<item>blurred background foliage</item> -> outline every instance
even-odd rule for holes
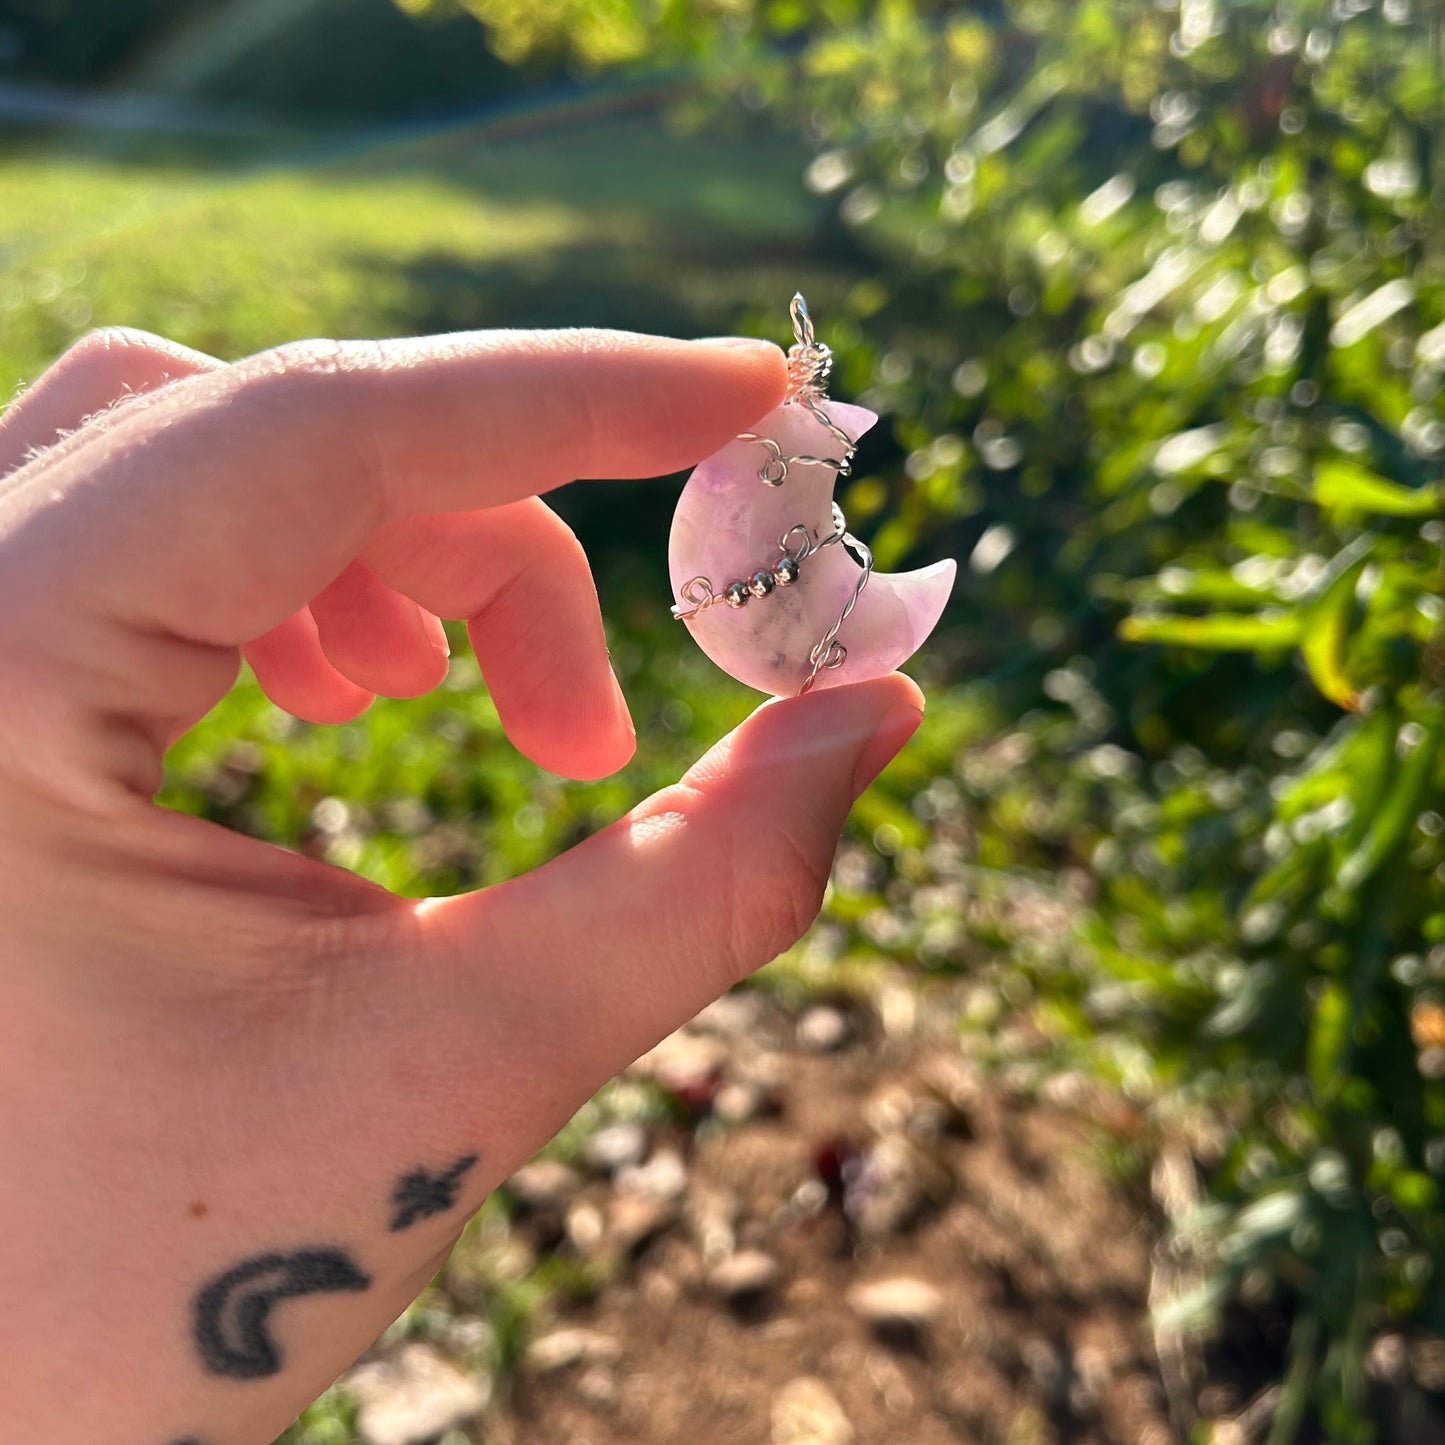
[[[1113,1141],[1169,1215],[1156,1325],[1162,1355],[1242,1306],[1288,1325],[1270,1442],[1381,1440],[1372,1349],[1445,1331],[1445,809],[1440,808],[1445,301],[1445,9],[1439,0],[1010,0],[968,6],[905,0],[339,0],[284,7],[191,1],[11,0],[0,41],[10,95],[35,99],[37,81],[99,83],[121,105],[137,83],[212,127],[203,155],[133,110],[102,134],[12,116],[0,169],[0,381],[30,378],[85,327],[124,321],[230,356],[312,331],[359,335],[502,324],[615,324],[692,334],[732,329],[782,337],[787,295],[801,286],[838,360],[835,390],[885,414],[841,500],[888,569],[952,553],[969,559],[946,624],[917,665],[932,691],[927,729],[857,810],[821,930],[763,982],[800,990],[888,963],[975,980],[960,1024],[968,1049],[1038,1080],[1083,1067],[1116,1089],[1128,1119]],[[342,862],[405,892],[461,889],[529,867],[621,813],[751,706],[669,624],[662,561],[672,485],[598,485],[557,499],[591,549],[643,748],[620,778],[585,786],[540,776],[509,753],[466,658],[440,694],[327,731],[290,723],[245,686],[173,756],[170,801]],[[496,107],[480,120],[436,118],[482,95]]]

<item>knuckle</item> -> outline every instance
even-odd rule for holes
[[[294,379],[299,382],[315,379],[355,379],[378,367],[383,360],[381,343],[373,341],[346,341],[329,338],[310,338],[286,343],[261,354],[254,359],[254,368],[259,374]]]
[[[315,338],[286,343],[235,365],[232,370],[230,401],[254,408],[275,422],[304,424],[331,453],[348,458],[357,477],[383,503],[393,468],[383,454],[375,423],[375,381],[388,359],[380,342]]]
[[[116,326],[96,329],[82,335],[52,365],[30,392],[21,394],[13,419],[7,411],[6,422],[28,430],[28,443],[20,454],[19,466],[33,461],[76,434],[110,425],[117,414],[130,408],[146,393],[172,379],[179,355],[184,351],[159,337],[136,329]],[[48,397],[56,417],[33,427],[26,419],[32,406],[40,407],[39,416],[46,417],[45,404],[35,397]]]
[[[616,424],[615,411],[608,393],[608,360],[618,349],[616,333],[593,328],[574,328],[560,334],[557,344],[566,350],[570,363],[565,373],[570,383],[567,392],[569,400],[567,409],[578,440],[580,454],[586,457],[603,457],[613,442]]]
[[[128,378],[138,370],[138,363],[153,362],[161,366],[173,356],[173,352],[164,339],[143,331],[122,327],[104,327],[85,333],[65,351],[55,364],[54,373],[70,382],[85,381],[90,389],[101,391],[123,391]],[[103,385],[109,379],[113,379],[112,386]]]
[[[557,514],[547,509],[552,517],[556,518],[555,523],[549,523],[552,529],[554,553],[551,564],[554,568],[563,569],[591,577],[591,563],[582,542],[570,525]],[[532,498],[539,507],[546,508],[546,503],[539,498]]]
[[[313,406],[321,395],[326,398],[326,411],[349,424],[365,421],[367,396],[386,361],[380,342],[314,338],[285,343],[235,364],[231,369],[235,392],[279,405]]]
[[[158,355],[167,355],[170,351],[169,343],[157,335],[140,329],[122,326],[105,326],[90,330],[77,339],[61,357],[59,365],[91,364],[101,358],[130,355],[138,351],[152,351]]]

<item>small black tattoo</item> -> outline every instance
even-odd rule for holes
[[[196,1437],[183,1437],[185,1438],[171,1442],[171,1445],[203,1445]]]
[[[281,1355],[269,1331],[269,1315],[280,1301],[316,1293],[366,1290],[372,1281],[343,1250],[327,1247],[299,1249],[288,1254],[270,1253],[247,1260],[207,1283],[195,1296],[193,1322],[195,1343],[206,1366],[214,1374],[235,1379],[261,1379],[278,1373],[282,1367]]]
[[[459,1158],[443,1172],[433,1174],[425,1168],[418,1168],[403,1176],[393,1192],[392,1201],[395,1211],[390,1227],[392,1232],[404,1230],[418,1221],[449,1210],[455,1205],[461,1179],[478,1161],[478,1155],[472,1154]]]

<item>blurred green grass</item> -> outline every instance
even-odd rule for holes
[[[0,188],[7,202],[0,223],[5,331],[0,366],[9,384],[32,376],[79,334],[94,325],[136,325],[231,359],[288,338],[317,334],[376,335],[392,331],[404,306],[399,283],[386,286],[383,273],[432,250],[478,262],[550,248],[577,238],[586,221],[564,205],[537,202],[497,205],[426,176],[355,182],[283,172],[219,179],[184,168],[97,165],[79,157],[12,161],[0,166]]]
[[[290,339],[313,335],[382,336],[451,325],[719,323],[745,307],[765,305],[781,316],[787,282],[769,274],[767,256],[806,261],[814,217],[797,180],[804,158],[794,145],[771,136],[683,137],[643,118],[601,116],[510,139],[490,140],[475,128],[414,137],[379,135],[312,164],[267,154],[218,167],[201,151],[124,160],[75,148],[34,148],[0,158],[0,389],[29,380],[87,328],[122,324],[146,328],[229,359]],[[737,263],[742,249],[765,258],[761,269]]]

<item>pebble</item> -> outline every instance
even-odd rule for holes
[[[847,1302],[854,1312],[875,1328],[921,1332],[936,1321],[943,1308],[944,1297],[936,1287],[921,1279],[900,1276],[855,1284],[847,1293]]]
[[[664,1268],[653,1268],[641,1272],[638,1281],[638,1287],[645,1301],[656,1313],[665,1314],[676,1305],[681,1296],[681,1283]]]
[[[839,1009],[824,1004],[807,1008],[798,1021],[796,1035],[800,1046],[816,1054],[839,1050],[851,1040],[853,1031],[847,1016]]]
[[[1046,1406],[1052,1409],[1066,1401],[1072,1371],[1071,1362],[1065,1350],[1055,1343],[1042,1337],[1024,1341],[1020,1353],[1024,1364]]]
[[[714,1293],[732,1304],[762,1297],[771,1291],[779,1281],[782,1271],[777,1261],[764,1252],[754,1249],[744,1249],[716,1263],[708,1270],[706,1278],[708,1286]]]
[[[772,1445],[850,1445],[856,1434],[841,1405],[825,1383],[814,1377],[798,1377],[786,1384],[773,1399],[770,1415]]]
[[[814,1217],[819,1214],[826,1208],[829,1198],[828,1187],[822,1180],[814,1178],[801,1182],[790,1197],[785,1209],[790,1216],[797,1219]]]
[[[685,1029],[669,1036],[629,1068],[629,1074],[653,1079],[657,1084],[695,1109],[705,1108],[714,1097],[727,1054],[727,1045],[720,1039],[693,1033]]]
[[[358,1401],[357,1430],[365,1445],[424,1445],[471,1421],[485,1410],[491,1399],[491,1380],[484,1374],[465,1374],[426,1344],[414,1343],[404,1346],[393,1358],[360,1365],[346,1377],[345,1384]]]
[[[954,1138],[972,1138],[971,1121],[955,1112],[950,1106],[935,1098],[923,1098],[915,1101],[906,1123],[906,1130],[910,1138],[926,1146],[935,1145],[951,1134]]]
[[[668,1201],[641,1194],[620,1194],[611,1201],[607,1214],[606,1235],[610,1243],[621,1252],[632,1253],[639,1250],[673,1224],[680,1215],[675,1201]]]
[[[637,1123],[623,1122],[604,1127],[593,1134],[584,1147],[584,1156],[589,1166],[598,1171],[612,1174],[624,1168],[641,1163],[647,1152],[648,1142],[645,1130]]]
[[[882,1083],[874,1089],[862,1105],[861,1114],[864,1121],[876,1134],[883,1134],[906,1131],[910,1117],[915,1107],[915,1097],[901,1081],[893,1080]]]
[[[525,1279],[537,1266],[536,1254],[525,1239],[516,1233],[499,1239],[487,1250],[487,1274],[494,1283],[513,1283]]]
[[[918,1003],[916,985],[912,983],[890,982],[881,988],[875,1003],[884,1032],[892,1039],[911,1033],[916,1028],[918,1017]]]
[[[508,1189],[519,1205],[530,1212],[537,1213],[562,1211],[580,1188],[581,1180],[575,1171],[560,1161],[543,1159],[527,1164],[513,1174],[507,1182]]]
[[[439,1329],[439,1337],[454,1356],[478,1356],[491,1350],[495,1344],[495,1333],[490,1323],[474,1316],[447,1316]]]
[[[675,1150],[658,1150],[645,1164],[627,1166],[618,1171],[615,1182],[619,1192],[639,1194],[655,1199],[673,1201],[680,1199],[686,1191],[689,1177],[687,1167],[682,1158]]]
[[[744,1044],[735,1051],[730,1061],[730,1077],[753,1084],[769,1095],[776,1095],[788,1081],[792,1065],[789,1056],[772,1050]]]
[[[575,1387],[577,1395],[587,1404],[598,1410],[610,1410],[617,1404],[617,1385],[613,1373],[599,1366],[588,1369],[579,1379]]]
[[[526,1363],[540,1373],[551,1373],[579,1364],[593,1365],[614,1362],[621,1356],[621,1345],[614,1337],[599,1331],[578,1327],[559,1329],[536,1339],[528,1346],[525,1356]]]
[[[716,1117],[726,1124],[737,1125],[750,1121],[762,1113],[767,1102],[763,1091],[757,1086],[748,1082],[738,1081],[725,1084],[718,1090],[713,1103],[713,1111]]]
[[[779,1113],[785,1088],[789,1080],[791,1066],[790,1057],[745,1043],[738,1046],[730,1060],[727,1075],[714,1101],[714,1113],[725,1122],[741,1123],[750,1118]]]
[[[965,1137],[971,1137],[974,1131],[975,1116],[983,1105],[987,1092],[980,1069],[956,1054],[940,1053],[927,1060],[920,1070],[920,1083],[949,1109],[960,1127],[958,1132]]]
[[[603,1242],[607,1226],[599,1208],[590,1202],[580,1201],[570,1206],[565,1221],[565,1233],[573,1248],[585,1258],[594,1255]]]
[[[736,1247],[735,1228],[740,1210],[739,1200],[732,1191],[700,1184],[691,1191],[686,1211],[689,1229],[703,1260],[710,1267],[732,1255]]]
[[[726,994],[704,1008],[694,1019],[692,1027],[702,1032],[726,1039],[736,1039],[752,1032],[760,1021],[761,1003],[756,993],[744,990]]]
[[[1083,1410],[1076,1406],[1076,1413],[1095,1408],[1104,1397],[1115,1374],[1114,1364],[1108,1352],[1098,1346],[1082,1345],[1075,1351],[1073,1365],[1075,1378],[1070,1387],[1071,1404],[1077,1394],[1083,1401]]]
[[[864,1237],[875,1240],[902,1233],[913,1225],[930,1202],[943,1202],[954,1190],[948,1171],[927,1153],[899,1135],[888,1135],[875,1142],[856,1164],[844,1171],[844,1210]]]

